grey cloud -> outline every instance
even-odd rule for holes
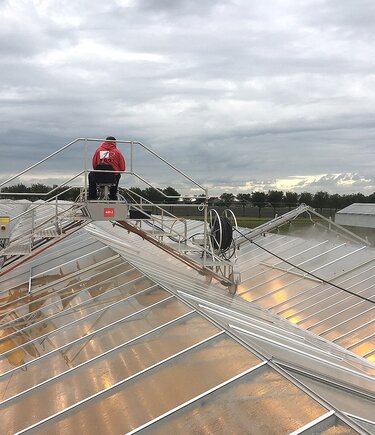
[[[297,175],[356,173],[370,180],[373,171],[375,131],[373,127],[375,86],[373,82],[374,60],[366,54],[375,32],[367,26],[367,37],[358,27],[361,17],[349,19],[356,2],[340,1],[320,1],[320,8],[313,8],[314,2],[256,5],[249,2],[190,2],[186,1],[134,2],[123,8],[124,2],[51,2],[43,13],[29,3],[24,12],[35,24],[20,31],[21,15],[11,15],[10,23],[2,28],[0,47],[3,51],[0,93],[0,147],[13,147],[15,156],[2,158],[2,170],[9,171],[22,166],[78,136],[102,136],[113,134],[117,137],[142,140],[203,183],[215,186],[241,186],[251,179],[258,186],[273,186],[277,179]],[[167,176],[145,159],[145,172],[156,180],[168,180]],[[345,189],[351,187],[332,179],[322,179],[319,184]],[[358,178],[351,186],[366,187],[366,182]],[[44,145],[35,151],[36,144]]]

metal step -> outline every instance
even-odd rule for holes
[[[33,235],[34,238],[56,238],[60,236],[56,229],[47,229],[43,230],[39,230],[34,232]]]
[[[183,243],[180,243],[172,241],[168,241],[167,243],[166,241],[166,245],[171,247],[177,251],[182,252],[189,253],[187,252],[194,253],[192,252],[201,253],[204,251],[204,248],[200,246],[196,246],[190,245],[192,244],[187,245]]]
[[[31,250],[31,244],[22,245],[18,244],[8,245],[4,250],[0,251],[0,255],[4,255],[8,256],[15,255],[26,255],[30,254]]]
[[[161,237],[159,236],[173,237],[177,238],[179,234],[167,232],[161,231],[152,231],[144,230],[144,232],[152,236]]]

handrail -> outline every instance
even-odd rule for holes
[[[206,194],[207,197],[207,189],[206,189],[198,183],[193,180],[193,179],[183,172],[177,168],[173,165],[168,162],[163,158],[146,146],[140,142],[133,142],[134,144],[138,144],[142,146],[145,149],[158,158],[168,165],[170,167],[175,170],[194,184],[198,187],[202,189]]]
[[[132,145],[139,145],[159,159],[186,178],[198,187],[205,191],[207,194],[207,189],[206,189],[182,171],[180,170],[148,147],[142,143],[138,141],[132,141],[116,140],[116,143],[124,143]],[[87,141],[92,141],[99,142],[103,141],[102,139],[86,138]]]
[[[19,195],[26,196],[36,196],[40,197],[43,196],[47,196],[49,195],[60,188],[63,187],[75,179],[84,174],[84,171],[81,171],[71,178],[58,186],[55,187],[47,192],[34,192],[36,193],[30,192],[23,192],[25,193],[19,192],[1,192],[0,190],[0,196],[15,196]],[[57,196],[62,195],[61,191]],[[65,190],[64,193],[66,192]]]
[[[46,201],[41,203],[38,203],[36,206],[27,208],[26,210],[18,215],[15,216],[10,219],[11,222],[19,218],[40,207],[51,202],[57,198],[58,196],[62,195],[75,187],[71,186],[68,186],[68,188],[62,192],[60,192],[56,195],[50,198]]]
[[[136,208],[138,204],[140,206],[145,203],[149,206],[152,206],[162,211],[168,215],[170,217],[178,220],[183,222],[186,219],[182,218],[179,218],[175,216],[171,213],[166,210],[159,205],[154,203],[135,192],[134,192],[130,189],[124,187],[120,187],[125,191],[127,191],[138,197],[142,201],[139,203],[133,204],[132,202],[131,206],[135,208]],[[170,204],[166,204],[164,205],[168,205]]]
[[[37,196],[45,196],[49,195],[54,191],[76,178],[76,176],[58,186],[49,192],[41,193],[19,193],[1,192],[1,187],[38,166],[58,154],[80,141],[90,142],[101,142],[105,139],[85,138],[80,137],[70,142],[41,160],[6,180],[0,183],[0,194],[6,196],[18,195]],[[133,172],[133,152],[132,148],[134,145],[138,145],[160,160],[172,169],[177,172],[196,186],[203,190],[206,198],[208,197],[208,190],[198,183],[185,173],[170,163],[154,151],[139,141],[116,140],[116,143],[131,145],[130,162],[131,171],[130,173],[158,191],[168,198],[175,198],[175,197],[166,195],[158,189],[153,186],[137,174]],[[87,168],[78,175],[86,174]],[[128,173],[130,172],[123,171],[120,173]]]
[[[53,153],[36,163],[28,168],[27,168],[14,176],[5,181],[1,183],[0,184],[0,188],[4,185],[18,177],[23,174],[36,167],[47,160],[69,147],[80,140],[83,140],[80,138],[78,138],[73,141],[69,143]]]

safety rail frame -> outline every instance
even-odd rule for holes
[[[66,210],[60,213],[57,206],[58,198],[76,186],[67,186],[71,182],[82,176],[84,177],[84,192],[68,210],[71,208],[84,209],[87,198],[88,172],[109,172],[104,170],[95,170],[87,168],[88,156],[88,143],[93,142],[103,143],[104,139],[88,138],[79,137],[75,139],[22,171],[0,183],[0,196],[44,197],[48,197],[53,193],[66,186],[67,188],[42,203],[34,205],[11,219],[13,221],[31,212],[34,213],[37,208],[56,200],[56,214],[47,221],[55,224],[57,229],[62,215],[66,218]],[[84,169],[58,185],[46,192],[3,192],[2,188],[6,185],[80,142],[83,142],[84,160]],[[116,144],[125,144],[130,146],[130,152],[127,161],[129,169],[118,173],[132,175],[146,185],[154,189],[166,199],[177,199],[181,196],[167,195],[135,171],[134,155],[136,147],[141,147],[148,153],[155,157],[192,184],[202,192],[199,196],[204,200],[200,204],[184,204],[184,206],[198,208],[204,215],[204,246],[191,240],[189,242],[202,253],[202,266],[212,271],[216,268],[218,272],[223,268],[230,271],[222,276],[222,283],[231,284],[227,276],[234,271],[231,263],[218,257],[210,249],[208,238],[207,220],[208,216],[208,190],[189,176],[148,147],[139,141],[125,140],[116,140]],[[180,252],[189,251],[186,246],[181,247],[182,242],[187,243],[187,227],[186,220],[178,218],[164,208],[172,204],[155,204],[127,188],[119,187],[140,197],[141,203],[131,204],[132,209],[142,210],[142,206],[152,206],[161,211],[161,220],[153,215],[151,219],[161,224],[162,228],[167,227],[165,223],[165,215],[169,221],[173,220],[184,223],[184,230],[182,234],[172,228],[174,224],[168,230],[178,242]],[[13,240],[22,240],[30,233],[30,229]],[[196,198],[196,196],[184,195],[183,198],[188,199]],[[36,229],[31,227],[31,232]]]

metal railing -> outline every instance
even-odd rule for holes
[[[44,197],[49,195],[60,188],[65,186],[72,181],[78,178],[79,176],[84,175],[84,187],[87,192],[87,178],[88,172],[106,172],[104,171],[96,171],[87,167],[88,155],[88,142],[96,142],[100,143],[105,141],[105,139],[85,138],[77,138],[39,161],[11,177],[0,183],[0,196],[12,196],[16,195]],[[27,173],[71,147],[79,142],[83,142],[84,164],[84,169],[71,177],[70,179],[64,182],[47,192],[38,193],[24,192],[3,192],[1,189],[10,182]],[[116,140],[116,144],[125,144],[130,145],[130,158],[127,159],[130,170],[124,171],[119,171],[119,173],[133,175],[148,186],[153,188],[163,195],[165,197],[169,199],[176,199],[176,196],[169,196],[156,187],[150,182],[145,179],[134,170],[135,165],[134,160],[134,153],[135,147],[140,147],[179,174],[202,191],[202,196],[208,201],[208,190],[185,173],[169,162],[154,151],[139,141]],[[185,198],[194,198],[194,196],[185,196]]]
[[[79,198],[73,206],[81,209],[87,200],[87,181],[89,172],[109,172],[104,170],[95,170],[88,168],[89,148],[89,143],[101,143],[105,141],[104,139],[89,138],[77,138],[37,162],[0,183],[0,195],[11,197],[17,196],[30,197],[48,198],[42,203],[32,205],[26,210],[10,219],[14,221],[30,213],[35,213],[36,210],[47,203],[56,202],[56,215],[54,218],[57,226],[60,212],[57,206],[57,203],[60,197],[76,186],[68,186],[68,184],[82,176],[84,177],[84,189]],[[1,190],[4,186],[28,173],[58,155],[70,149],[81,142],[83,145],[83,156],[84,168],[67,180],[63,181],[46,192],[5,192]],[[129,169],[125,171],[119,171],[119,173],[133,176],[142,183],[158,192],[166,200],[175,200],[181,198],[178,196],[168,195],[138,173],[135,166],[135,149],[139,147],[180,175],[195,187],[201,190],[200,197],[204,200],[203,204],[191,204],[186,206],[197,208],[204,213],[204,221],[207,222],[207,211],[208,191],[201,185],[185,173],[169,162],[154,151],[139,141],[116,140],[116,144],[128,145],[130,149],[126,159]],[[167,228],[169,232],[178,240],[178,244],[187,239],[187,227],[186,220],[175,216],[164,208],[172,203],[158,204],[153,203],[130,189],[120,186],[120,188],[137,196],[139,203],[132,204],[132,208],[141,211],[144,206],[153,206],[161,215],[149,217],[156,225],[160,224],[162,229]],[[173,229],[173,224],[177,222],[182,222],[184,230],[180,233]],[[205,246],[203,249],[205,262],[208,253]],[[204,225],[204,238],[207,239],[207,232],[206,225]],[[184,199],[191,199],[196,197],[184,195]],[[66,216],[66,210],[61,214]],[[24,234],[15,239],[21,239]],[[51,197],[49,196],[54,193],[57,193]]]

